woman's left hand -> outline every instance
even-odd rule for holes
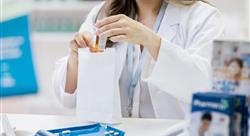
[[[135,44],[141,45],[148,49],[151,54],[154,58],[157,58],[161,40],[161,38],[150,29],[139,22],[136,21],[122,14],[118,14],[120,15],[116,15],[105,18],[101,20],[97,21],[96,25],[97,29],[97,35],[103,36],[101,35],[103,35],[109,38],[111,41],[116,42],[127,42]]]

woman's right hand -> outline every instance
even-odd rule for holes
[[[92,46],[93,42],[90,34],[86,32],[84,33],[76,33],[74,37],[70,42],[70,49],[71,53],[78,53],[78,48],[84,48]]]
[[[77,81],[78,63],[78,49],[80,48],[84,48],[92,46],[93,41],[92,43],[91,35],[88,33],[77,33],[74,38],[70,41],[70,54],[68,59],[67,70],[66,78],[65,91],[66,92],[71,94],[74,93],[77,87]]]

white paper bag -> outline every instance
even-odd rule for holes
[[[116,52],[114,48],[107,49],[103,52],[99,53],[90,53],[88,47],[84,49],[79,49],[78,77],[77,92],[77,116],[82,119],[90,121],[105,123],[111,123],[109,124],[119,123],[121,119],[121,109],[120,100],[119,83],[119,79],[117,70],[116,65]]]

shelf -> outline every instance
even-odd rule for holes
[[[87,11],[85,10],[89,11],[95,6],[102,2],[103,1],[53,1],[49,2],[45,1],[40,1],[42,2],[32,2],[32,11],[80,11],[78,10],[83,11],[81,10]]]
[[[72,38],[74,37],[74,33],[67,33],[51,32],[33,32],[31,38],[32,36],[32,40],[35,44],[48,43],[60,43],[65,44],[69,43]]]
[[[102,2],[103,1],[38,1],[33,1],[29,0],[26,2],[23,0],[18,1],[16,0],[10,0],[8,1],[3,3],[3,15],[0,19],[0,21],[4,21],[15,17],[21,15],[26,14],[30,12],[35,12],[44,13],[48,14],[48,12],[57,12],[62,14],[62,15],[66,12],[68,13],[75,14],[75,12],[80,13],[88,12],[95,6]]]

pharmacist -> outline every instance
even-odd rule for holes
[[[188,111],[192,93],[196,91],[208,90],[210,86],[210,73],[211,69],[210,64],[212,52],[212,41],[223,34],[223,22],[220,14],[217,9],[204,1],[190,0],[171,0],[167,1],[161,0],[106,0],[105,2],[93,8],[77,34],[69,44],[70,52],[66,57],[58,60],[53,78],[53,83],[56,94],[61,102],[66,106],[75,108],[76,104],[78,60],[78,48],[85,48],[91,46],[93,34],[108,37],[107,47],[116,48],[120,53],[121,57],[122,66],[119,83],[122,112],[123,117],[160,118],[182,119]]]

